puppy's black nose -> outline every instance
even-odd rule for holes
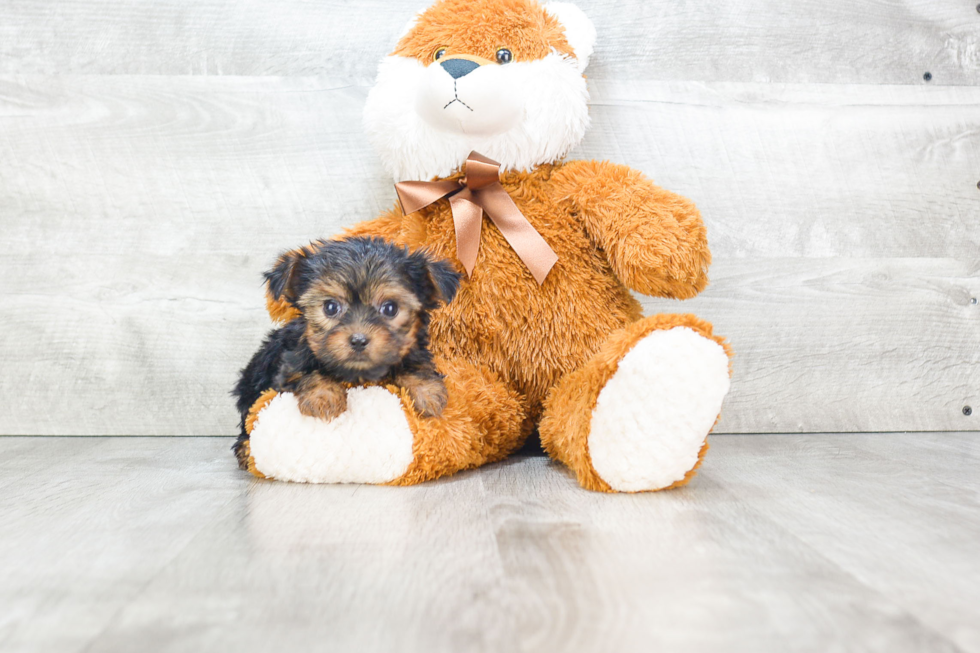
[[[365,349],[369,342],[368,336],[358,333],[350,336],[349,341],[352,348],[357,351],[361,351]]]
[[[449,59],[440,64],[454,79],[458,79],[466,75],[476,69],[480,67],[478,63],[465,59]]]

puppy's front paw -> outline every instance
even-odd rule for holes
[[[397,379],[398,384],[407,391],[417,412],[423,417],[437,417],[442,413],[448,403],[448,391],[441,377],[435,377],[407,375]]]
[[[347,410],[347,390],[340,384],[326,379],[319,375],[311,375],[300,381],[295,392],[299,410],[302,414],[320,419],[328,422]]]

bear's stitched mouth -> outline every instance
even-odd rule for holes
[[[459,99],[458,94],[457,83],[454,79],[454,99],[450,100],[442,109],[446,109],[453,104],[457,102],[472,112],[474,111],[473,109],[461,100]]]

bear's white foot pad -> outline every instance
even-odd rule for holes
[[[259,413],[250,437],[250,451],[257,469],[268,477],[288,481],[314,483],[385,483],[402,476],[413,459],[413,437],[400,398],[380,386],[349,389],[347,411],[328,422],[301,414],[296,397],[288,392],[277,396]]]
[[[593,468],[616,491],[632,492],[665,488],[682,479],[696,464],[703,444],[719,413],[730,384],[727,356],[722,346],[686,327],[676,327],[668,330],[655,331],[636,343],[620,362],[617,370],[600,392],[592,418],[588,444]]]

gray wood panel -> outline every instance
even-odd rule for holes
[[[577,0],[596,25],[600,37],[590,76],[596,79],[627,79],[773,82],[924,84],[923,73],[932,72],[934,84],[977,84],[980,77],[980,17],[972,0],[806,0],[790,3],[773,0],[745,0],[710,4],[639,0]],[[275,2],[223,0],[132,2],[104,0],[6,0],[0,7],[0,73],[295,75],[347,76],[363,80],[373,77],[378,59],[389,51],[411,14],[429,3],[424,1],[366,0],[361,2],[286,0]]]
[[[226,391],[267,328],[258,276],[278,251],[375,215],[394,200],[393,190],[360,130],[360,113],[367,88],[328,78],[53,76],[0,77],[0,358],[1,434],[230,434],[237,422]],[[729,432],[977,429],[961,412],[965,404],[980,409],[978,343],[980,278],[979,89],[898,87],[594,82],[593,129],[575,156],[606,158],[636,166],[665,186],[692,197],[704,212],[715,257],[712,288],[692,303],[647,301],[649,311],[692,311],[712,320],[737,350],[735,385],[718,429]]]
[[[222,650],[431,651],[813,651],[980,653],[976,543],[980,538],[980,438],[971,433],[891,435],[718,436],[701,472],[689,487],[661,494],[607,495],[582,491],[561,467],[542,458],[520,458],[417,487],[317,486],[257,481],[235,469],[227,438],[0,438],[0,651],[134,651],[152,642],[154,651]]]
[[[728,337],[735,351],[734,380],[717,430],[724,433],[894,431],[978,429],[978,411],[966,417],[963,408],[980,409],[980,308],[971,301],[980,295],[980,264],[947,259],[755,258],[720,260],[714,265],[713,284],[701,296],[686,302],[644,299],[645,312],[692,312],[712,322],[719,333]]]
[[[576,155],[585,158],[610,158],[643,170],[660,184],[694,198],[708,223],[710,243],[717,259],[751,257],[953,257],[976,260],[980,246],[980,88],[927,88],[888,86],[766,85],[751,84],[641,83],[618,81],[591,84],[593,125]]]

